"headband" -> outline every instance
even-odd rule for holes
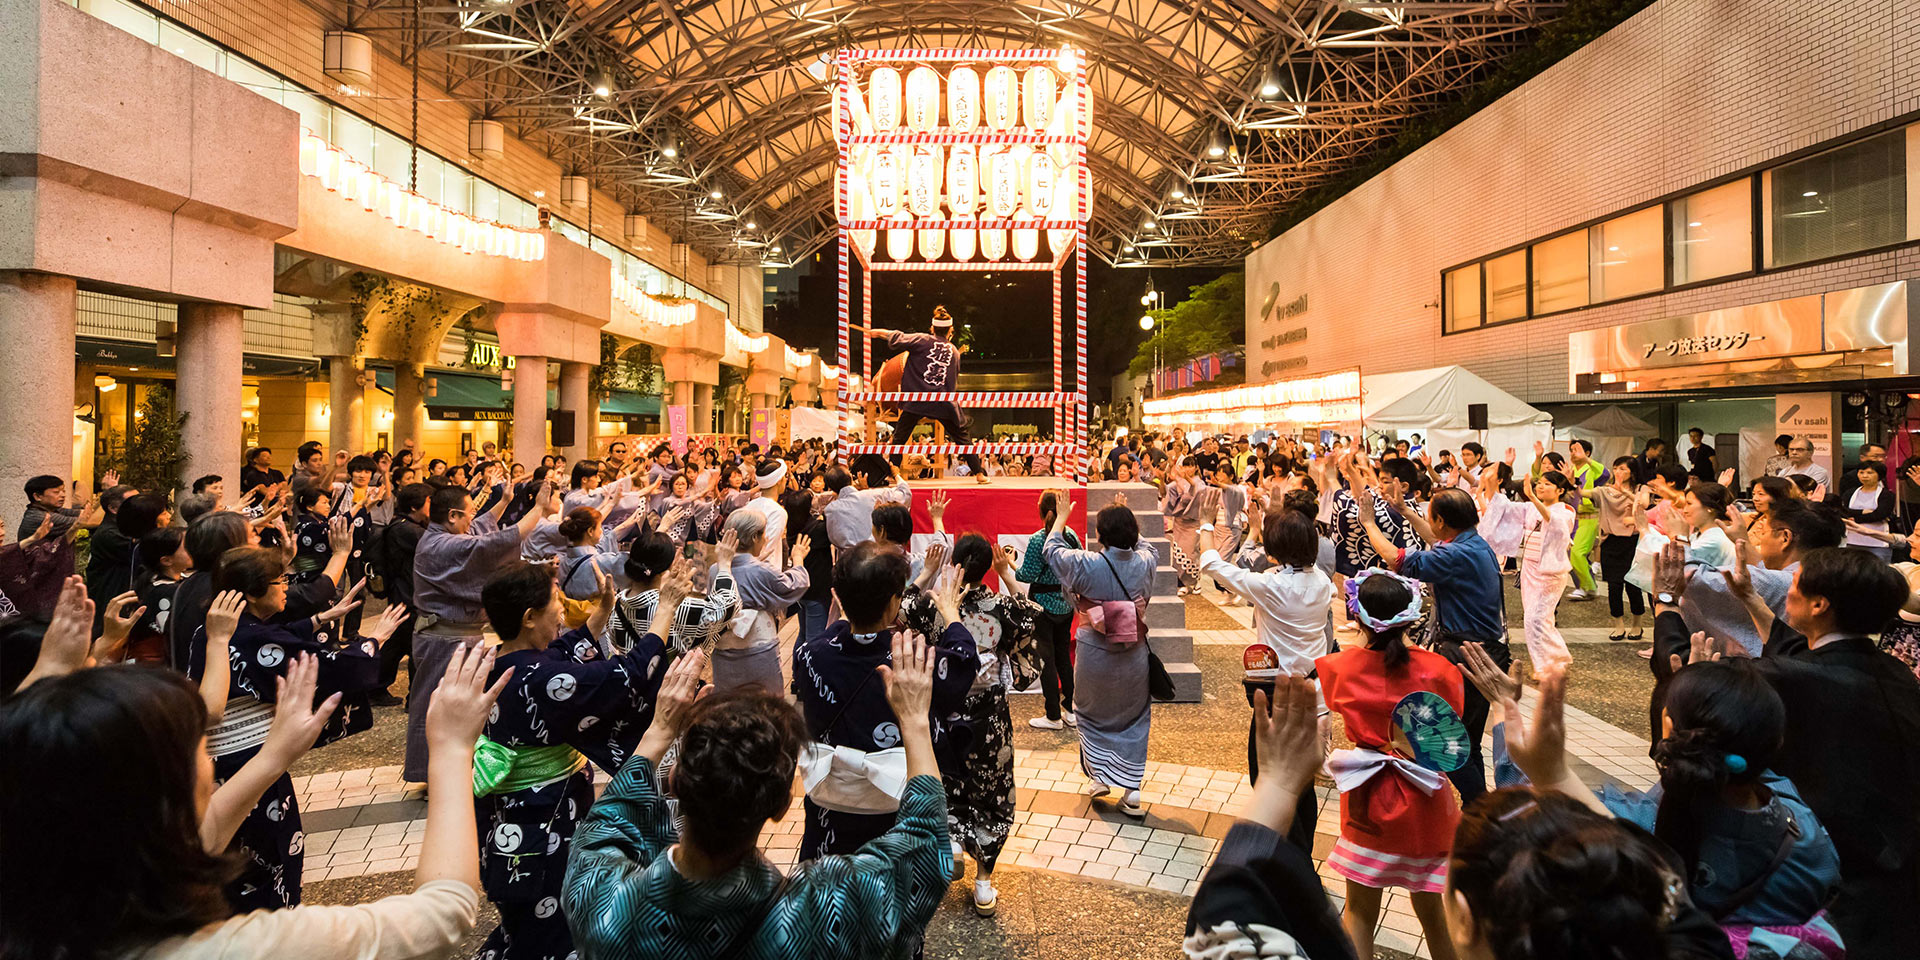
[[[1371,632],[1379,633],[1412,623],[1420,617],[1423,599],[1419,582],[1381,568],[1368,568],[1349,578],[1346,585],[1348,611],[1352,619],[1361,623]],[[1358,598],[1359,589],[1362,583],[1372,576],[1384,576],[1398,581],[1408,589],[1411,595],[1411,600],[1405,609],[1384,619],[1376,619],[1364,609]]]

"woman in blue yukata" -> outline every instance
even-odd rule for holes
[[[213,604],[220,609],[243,603],[230,641],[222,648],[219,632],[202,625],[192,641],[195,649],[204,651],[204,664],[227,663],[226,685],[213,675],[204,686],[213,722],[207,737],[218,781],[232,777],[261,749],[276,712],[277,684],[295,657],[310,653],[319,659],[318,697],[342,696],[341,706],[318,736],[320,746],[372,727],[370,694],[380,688],[378,646],[410,616],[404,605],[390,606],[375,623],[358,636],[333,643],[320,631],[323,623],[341,619],[357,602],[345,602],[309,619],[291,623],[277,622],[287,604],[288,568],[279,551],[256,547],[228,549],[212,576],[215,592],[239,594]],[[232,846],[245,860],[241,875],[227,888],[235,910],[274,909],[299,904],[304,844],[300,815],[290,777],[283,773],[265,792],[236,832]]]
[[[598,641],[612,612],[614,588],[598,571],[598,603],[584,626],[562,634],[563,603],[553,570],[544,564],[519,564],[494,577],[482,590],[481,600],[489,622],[501,639],[493,676],[513,671],[476,749],[474,791],[482,855],[481,878],[484,891],[500,912],[500,922],[478,953],[489,960],[564,960],[574,949],[559,903],[570,840],[594,799],[589,761],[610,773],[619,769],[648,727],[667,661],[664,645],[650,625],[628,649],[603,659]],[[675,610],[688,587],[685,573],[669,576],[661,591],[664,609]]]
[[[700,650],[674,663],[661,690],[657,716],[636,750],[580,826],[569,862],[563,904],[582,960],[637,960],[664,957],[724,957],[733,960],[839,960],[905,960],[919,951],[927,924],[945,893],[951,861],[940,772],[933,751],[931,715],[942,652],[905,633],[894,633],[874,672],[897,724],[903,757],[898,815],[888,830],[848,855],[829,855],[802,863],[784,878],[755,845],[763,826],[787,813],[799,754],[809,739],[805,724],[790,703],[754,690],[697,699],[705,654]],[[670,779],[680,817],[669,808],[656,766],[677,739],[679,755]]]
[[[794,645],[792,690],[804,715],[811,744],[803,758],[803,782],[807,790],[804,827],[798,859],[804,862],[829,854],[851,854],[893,827],[900,804],[902,781],[896,776],[902,742],[902,719],[892,709],[875,669],[889,663],[910,567],[907,558],[896,548],[868,541],[842,553],[834,565],[835,591],[847,619],[832,623],[823,634]],[[935,644],[936,666],[931,721],[942,751],[951,756],[968,747],[947,734],[945,720],[964,709],[980,663],[974,638],[960,619],[958,571],[950,571],[934,594],[936,634],[926,636]]]

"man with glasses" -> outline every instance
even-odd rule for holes
[[[1828,470],[1823,466],[1812,461],[1814,447],[1810,438],[1798,437],[1792,440],[1788,447],[1788,462],[1777,475],[1787,476],[1806,475],[1818,485],[1829,485],[1831,477]]]
[[[480,599],[483,586],[498,572],[515,562],[524,542],[548,515],[558,512],[561,505],[550,481],[541,481],[532,505],[514,527],[497,527],[505,501],[476,518],[471,497],[464,487],[448,486],[435,491],[428,502],[428,526],[418,539],[413,562],[413,606],[416,616],[412,650],[404,778],[413,783],[426,781],[428,758],[425,724],[427,705],[456,649],[482,641],[487,619]]]

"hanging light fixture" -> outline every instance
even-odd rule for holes
[[[1279,97],[1282,92],[1282,84],[1280,74],[1275,65],[1269,64],[1264,68],[1258,87],[1258,95],[1265,99],[1271,99]]]
[[[1229,146],[1224,135],[1216,131],[1210,138],[1206,150],[1207,155],[1212,158],[1220,158],[1225,156]]]
[[[612,97],[617,88],[615,77],[609,69],[601,68],[589,75],[589,84],[595,96],[604,100]]]

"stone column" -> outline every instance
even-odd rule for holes
[[[425,401],[426,387],[424,365],[401,361],[395,364],[393,394],[394,413],[390,441],[392,450],[398,451],[405,448],[407,441],[414,441],[418,456],[425,457],[424,437],[427,414]]]
[[[329,452],[343,450],[358,453],[364,450],[366,415],[361,364],[358,358],[336,356],[328,357],[329,387],[328,442]],[[291,463],[291,452],[286,459]]]
[[[73,469],[73,400],[75,393],[74,362],[76,319],[76,282],[71,278],[47,274],[0,271],[0,367],[7,371],[0,379],[0,409],[9,422],[0,432],[0,517],[11,543],[26,505],[23,483],[33,475],[50,474],[69,480]],[[92,489],[92,476],[81,477],[83,489]]]
[[[178,310],[176,411],[187,415],[181,431],[182,447],[188,458],[181,471],[184,484],[203,474],[237,473],[242,447],[243,308],[233,305],[186,302]]]
[[[598,421],[597,406],[590,389],[590,366],[582,363],[566,362],[560,364],[558,379],[558,404],[560,409],[572,411],[574,416],[574,443],[562,449],[571,464],[595,456],[595,435]]]
[[[693,387],[693,402],[691,411],[689,433],[694,434],[714,433],[713,409],[715,385],[697,382]]]
[[[694,397],[693,383],[689,381],[674,381],[669,384],[669,406],[683,406],[688,408],[689,423],[691,423],[693,401]],[[670,432],[670,426],[667,416],[663,410],[662,421],[662,432]]]
[[[515,461],[526,465],[530,473],[547,452],[547,407],[546,392],[548,359],[540,356],[516,356],[514,373],[512,447]]]

